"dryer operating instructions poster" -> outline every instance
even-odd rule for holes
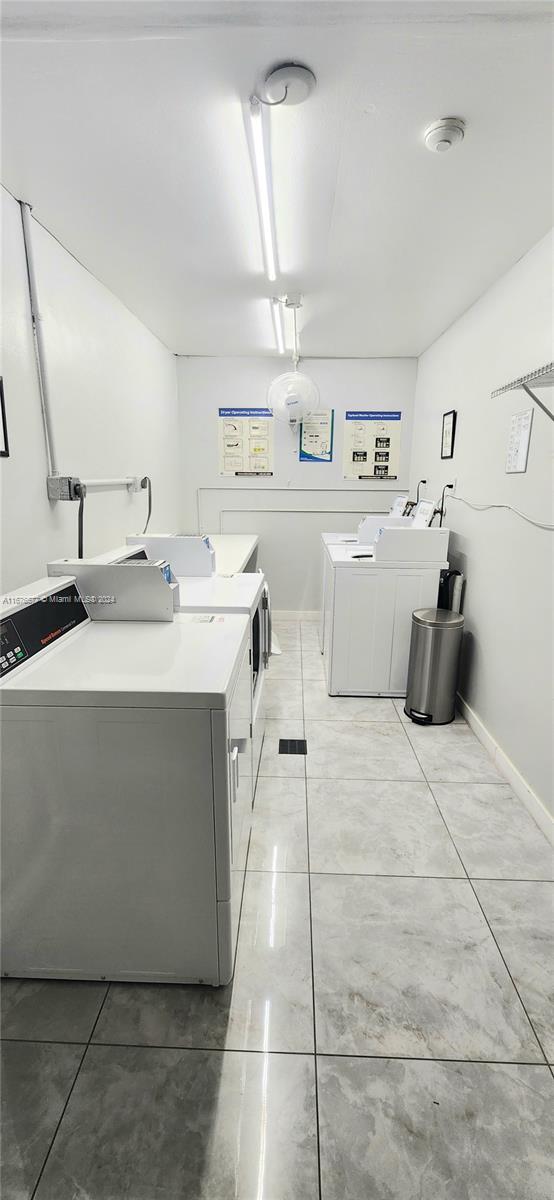
[[[354,410],[345,412],[344,435],[344,479],[397,479],[399,470],[401,431],[401,411]]]
[[[271,410],[266,408],[219,408],[219,474],[226,476],[272,476],[274,472],[274,419]]]

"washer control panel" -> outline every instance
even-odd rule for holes
[[[8,618],[2,621],[0,633],[0,667],[2,675],[15,666],[21,661],[28,657],[27,649],[19,643],[22,641],[12,620]]]
[[[75,583],[36,600],[23,608],[18,609],[11,615],[4,616],[0,622],[0,679],[5,678],[10,672],[71,631],[89,618]]]

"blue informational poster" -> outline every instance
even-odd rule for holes
[[[334,410],[322,410],[316,412],[301,423],[300,429],[299,462],[322,463],[331,463],[333,455]]]

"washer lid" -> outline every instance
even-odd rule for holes
[[[225,708],[232,694],[235,681],[249,637],[249,617],[237,614],[178,614],[173,621],[163,622],[89,622],[18,670],[0,686],[0,702],[9,705],[73,706],[130,708]]]
[[[228,577],[217,575],[201,578],[196,577],[178,576],[179,592],[178,612],[229,612],[245,613],[253,615],[259,603],[265,584],[265,577],[262,572],[247,572]]]
[[[464,617],[461,613],[439,608],[426,608],[428,609],[417,610],[413,612],[413,619],[415,623],[429,628],[442,627],[459,628],[464,626]]]

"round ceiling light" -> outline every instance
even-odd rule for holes
[[[463,140],[465,132],[465,123],[461,118],[449,117],[440,119],[429,126],[426,130],[424,136],[426,147],[431,151],[437,153],[443,153],[448,151]]]

